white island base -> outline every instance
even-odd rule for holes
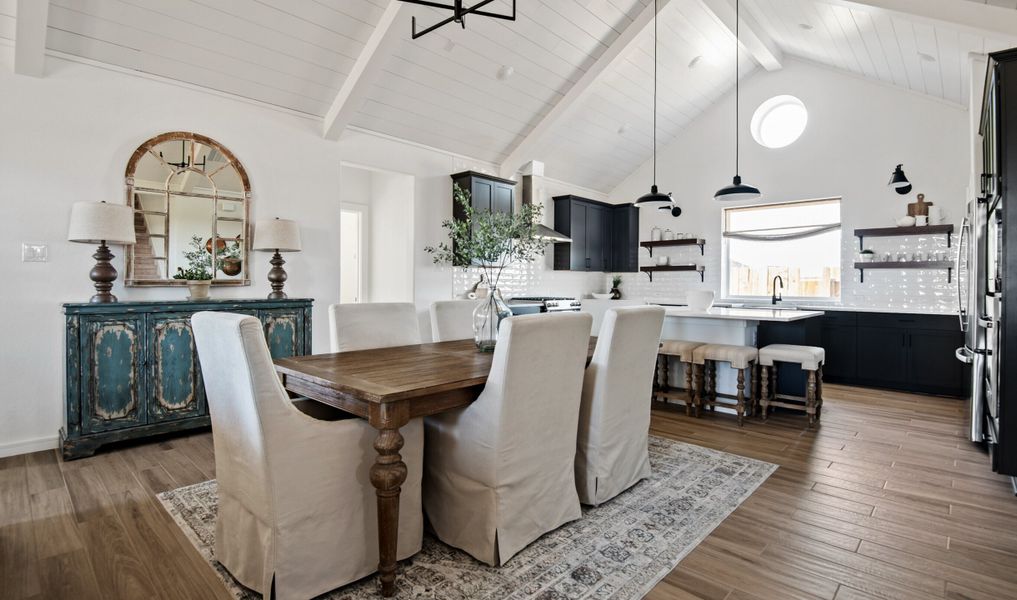
[[[667,307],[661,340],[671,339],[716,344],[725,344],[757,347],[757,327],[762,321],[786,323],[821,316],[822,311],[713,308],[706,311],[693,311],[685,307]],[[717,393],[734,395],[737,390],[737,372],[724,362],[717,365]],[[676,360],[671,360],[668,365],[669,385],[673,388],[684,388],[686,379],[683,364]],[[745,391],[747,403],[751,390],[751,374],[746,374]],[[726,412],[735,412],[728,409],[717,408]]]

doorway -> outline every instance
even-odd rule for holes
[[[414,241],[414,178],[409,175],[343,163],[340,178],[340,303],[375,302],[414,302],[414,289],[413,247]]]

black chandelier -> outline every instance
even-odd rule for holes
[[[506,15],[479,10],[495,0],[483,0],[470,7],[463,7],[463,0],[453,0],[452,5],[425,0],[401,0],[402,2],[453,11],[453,15],[421,31],[417,31],[416,16],[412,17],[412,39],[416,39],[450,23],[458,23],[465,30],[465,17],[470,14],[513,21],[516,21],[516,0],[512,0],[512,15]]]
[[[179,162],[166,161],[166,164],[173,166],[180,170],[187,169],[192,167],[191,160],[186,151],[186,141],[181,139],[181,158]],[[202,156],[202,160],[199,162],[195,160],[193,167],[196,169],[204,171],[206,167],[206,156]],[[166,160],[161,151],[159,153],[159,157]]]

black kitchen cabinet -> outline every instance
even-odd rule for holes
[[[467,171],[451,175],[454,184],[459,186],[470,194],[471,206],[476,213],[496,213],[513,214],[515,201],[515,181],[472,171]],[[453,218],[457,220],[465,220],[466,216],[462,207],[455,201],[453,195]]]
[[[890,329],[878,327],[861,326],[857,327],[857,382],[866,385],[894,388],[904,386],[908,380],[907,331],[903,329]]]
[[[554,197],[554,229],[571,237],[571,242],[554,244],[554,269],[559,270],[588,271],[638,271],[638,214],[632,214],[636,209],[630,205],[613,205],[575,196]]]
[[[516,182],[512,180],[499,178],[494,176],[471,171],[467,171],[451,175],[454,184],[458,185],[470,193],[472,208],[477,211],[512,214],[514,210],[515,190]],[[458,219],[464,218],[460,206],[453,204],[453,216]]]
[[[964,343],[963,335],[958,329],[956,316],[937,315],[828,311],[820,320],[820,345],[825,348],[824,380],[831,383],[875,387],[948,396],[964,396],[967,383],[966,366],[955,359],[955,350]]]

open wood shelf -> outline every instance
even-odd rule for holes
[[[939,269],[948,271],[948,282],[952,282],[952,272],[955,265],[949,261],[893,261],[891,262],[855,262],[853,267],[861,272],[861,282],[864,282],[864,271],[868,269]]]
[[[705,276],[704,275],[705,267],[697,265],[662,265],[658,266],[650,266],[640,267],[640,271],[645,273],[649,276],[651,283],[653,279],[653,273],[658,272],[696,272],[700,275],[701,281],[704,281]]]
[[[659,247],[671,247],[690,246],[695,245],[699,247],[702,256],[706,254],[704,248],[706,240],[701,238],[690,238],[686,239],[666,240],[646,241],[640,242],[640,246],[645,248],[649,251],[651,258],[653,255],[653,249]]]
[[[952,235],[954,228],[954,224],[942,224],[940,225],[914,226],[904,227],[893,227],[858,229],[854,229],[854,235],[859,238],[859,245],[860,249],[864,249],[864,237],[893,237],[904,236],[945,234],[947,237],[947,246],[950,247],[952,242]]]

